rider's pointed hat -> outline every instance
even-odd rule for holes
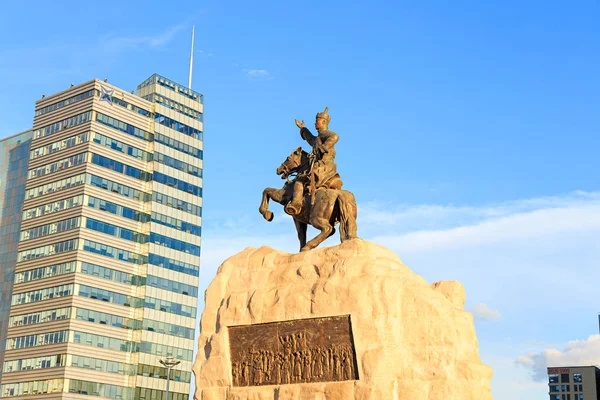
[[[316,114],[316,118],[318,119],[320,118],[325,120],[328,122],[330,121],[330,117],[328,113],[328,107],[326,107],[324,111]]]

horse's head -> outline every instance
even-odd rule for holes
[[[281,176],[282,179],[286,179],[291,173],[296,172],[302,167],[305,167],[306,162],[303,161],[307,158],[307,153],[302,150],[302,147],[299,147],[291,153],[281,165],[277,169],[276,173]]]

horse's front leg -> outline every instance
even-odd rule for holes
[[[267,188],[263,191],[262,200],[259,209],[260,214],[269,222],[273,220],[274,215],[268,208],[269,204],[269,200],[271,199],[277,202],[280,202],[283,195],[283,189]]]

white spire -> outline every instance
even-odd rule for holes
[[[193,25],[192,30],[191,50],[190,57],[189,69],[188,82],[188,88],[191,89],[192,87],[192,75],[193,63],[194,43],[194,27]]]

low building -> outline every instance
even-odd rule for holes
[[[549,396],[550,400],[598,400],[600,391],[599,385],[600,381],[600,369],[595,366],[572,366],[568,367],[548,367]]]

